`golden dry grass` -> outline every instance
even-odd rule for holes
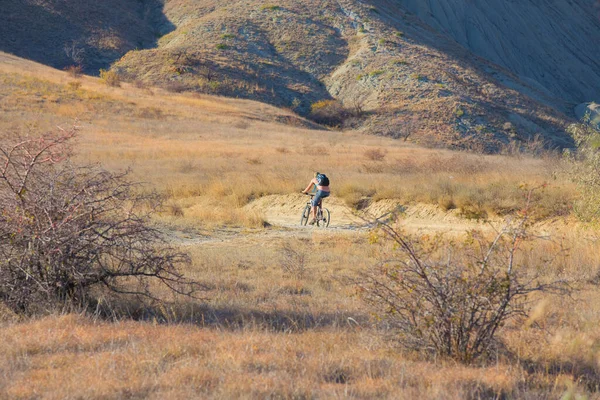
[[[274,121],[303,121],[291,114],[260,103],[204,96],[173,95],[152,89],[141,89],[126,85],[121,88],[111,88],[88,76],[76,81],[82,83],[75,91],[68,85],[74,81],[69,74],[56,72],[41,66],[28,73],[17,73],[18,68],[5,62],[0,82],[7,95],[0,103],[8,119],[1,126],[11,125],[20,119],[31,118],[31,124],[44,128],[78,118],[82,128],[77,158],[81,161],[101,163],[113,169],[132,167],[134,178],[146,182],[166,195],[171,203],[197,224],[236,224],[236,213],[240,218],[238,226],[260,226],[260,218],[246,218],[237,210],[255,198],[270,194],[297,192],[304,188],[315,170],[326,172],[332,179],[334,194],[343,197],[350,206],[356,207],[362,200],[397,199],[409,203],[422,202],[438,204],[444,208],[458,208],[468,216],[481,216],[507,213],[518,207],[522,199],[519,184],[534,186],[551,180],[558,163],[555,158],[537,159],[522,157],[482,156],[473,154],[421,148],[399,141],[347,132],[312,130],[276,123]],[[547,216],[565,215],[573,190],[567,182],[559,181],[542,195]],[[203,204],[201,213],[197,209],[197,204]]]
[[[599,370],[600,300],[596,286],[588,284],[574,300],[546,295],[536,300],[538,305],[523,330],[511,325],[501,334],[513,356],[502,353],[482,366],[462,366],[446,360],[426,361],[386,340],[386,331],[372,327],[368,319],[369,312],[340,277],[353,275],[377,259],[378,247],[367,243],[367,239],[346,234],[331,235],[323,234],[307,239],[277,237],[264,241],[251,235],[228,242],[211,243],[191,249],[194,263],[186,273],[210,286],[203,304],[193,305],[186,301],[165,312],[171,323],[121,321],[110,323],[74,315],[56,316],[20,322],[4,322],[0,328],[0,370],[0,395],[9,398],[205,398],[330,398],[414,398],[449,399],[509,397],[558,398],[567,393],[592,395]],[[573,238],[567,244],[580,256],[558,261],[547,273],[575,277],[584,281],[597,275],[599,247],[583,245]],[[307,255],[305,274],[290,274],[281,267],[283,245]],[[549,244],[545,247],[536,247],[535,252],[547,254],[558,249]]]
[[[111,169],[132,168],[132,176],[167,195],[167,208],[154,222],[173,231],[192,228],[191,240],[180,240],[194,262],[183,272],[206,285],[205,302],[177,299],[138,322],[120,318],[113,323],[75,315],[60,315],[37,319],[20,319],[0,309],[0,398],[32,399],[107,398],[399,398],[463,399],[468,398],[559,398],[564,395],[599,398],[596,383],[600,376],[600,300],[598,293],[600,246],[592,231],[576,231],[571,223],[549,218],[539,229],[553,234],[555,242],[538,242],[523,261],[527,268],[535,268],[541,258],[558,253],[563,246],[569,249],[543,270],[544,276],[575,279],[581,291],[572,299],[549,296],[536,297],[537,307],[523,330],[511,325],[501,332],[508,349],[480,366],[461,366],[447,360],[426,360],[419,354],[405,352],[386,339],[388,332],[371,324],[371,311],[365,307],[345,278],[354,276],[378,261],[381,249],[358,232],[247,228],[262,227],[264,215],[248,212],[242,207],[255,198],[269,194],[286,194],[303,189],[315,168],[331,176],[333,192],[352,206],[367,198],[439,204],[441,208],[463,207],[466,213],[503,213],[522,204],[521,184],[535,186],[552,179],[558,160],[478,155],[417,147],[400,142],[348,132],[310,130],[276,121],[300,121],[288,113],[258,103],[229,99],[166,94],[155,89],[131,87],[111,88],[92,78],[80,77],[81,86],[68,85],[74,78],[30,63],[4,62],[0,69],[0,87],[6,95],[0,99],[0,127],[8,136],[13,131],[48,129],[78,116],[81,134],[75,150],[78,162],[99,162]],[[543,216],[563,214],[573,191],[569,183],[558,179],[541,196]],[[209,228],[206,239],[195,235],[200,228]]]

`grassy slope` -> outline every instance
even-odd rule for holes
[[[341,277],[351,277],[377,261],[388,249],[384,244],[372,245],[360,234],[301,231],[292,235],[277,229],[239,232],[234,238],[187,246],[194,262],[184,272],[207,285],[206,300],[199,304],[181,299],[157,311],[157,321],[103,322],[76,316],[53,316],[37,320],[19,321],[0,311],[0,398],[239,398],[276,397],[428,398],[455,399],[487,397],[500,393],[510,397],[559,397],[566,392],[589,393],[598,377],[597,358],[600,338],[597,293],[592,285],[584,285],[583,303],[549,296],[535,301],[539,305],[526,330],[507,326],[502,335],[515,357],[502,355],[485,367],[462,367],[446,361],[427,362],[412,353],[402,353],[368,322],[371,314]],[[218,221],[253,226],[246,213],[235,214],[235,210],[261,191],[287,193],[300,189],[316,164],[332,171],[336,193],[381,189],[380,197],[400,195],[406,191],[424,198],[435,192],[430,185],[446,190],[468,183],[485,194],[488,183],[497,188],[496,197],[500,198],[519,182],[536,184],[548,177],[548,164],[542,160],[469,155],[464,153],[426,149],[383,138],[303,128],[294,115],[257,102],[206,96],[174,95],[156,89],[110,88],[91,77],[75,79],[64,73],[0,53],[0,128],[5,134],[24,129],[48,129],[78,117],[82,132],[76,150],[80,161],[100,161],[114,170],[132,166],[133,174],[169,195],[169,202],[183,208],[183,216],[167,212],[156,223],[197,229]],[[565,235],[564,244],[571,249],[572,257],[561,256],[543,270],[546,276],[576,278],[586,282],[597,274],[599,248],[575,233]],[[542,257],[557,252],[561,244],[551,242],[533,247],[523,262],[532,267]],[[305,261],[294,261],[286,268],[284,247],[294,249]],[[321,155],[324,148],[330,153],[325,161]]]
[[[257,99],[305,113],[316,100],[333,97],[341,100],[349,107],[361,106],[370,116],[359,124],[363,131],[390,136],[409,129],[413,141],[477,150],[497,150],[502,143],[528,141],[538,132],[555,145],[569,145],[569,140],[563,133],[566,105],[526,84],[507,71],[472,55],[454,41],[435,32],[390,1],[374,2],[369,6],[352,1],[280,1],[275,5],[254,1],[189,2],[184,0],[166,1],[165,14],[177,29],[160,39],[156,49],[129,53],[114,66],[125,75],[148,83],[167,86],[175,90],[188,90]]]

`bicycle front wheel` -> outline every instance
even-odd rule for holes
[[[330,220],[330,213],[328,209],[324,208],[322,210],[322,218],[318,220],[317,221],[317,225],[320,227],[325,228],[329,226]]]
[[[309,218],[310,217],[311,207],[311,206],[307,204],[302,214],[300,224],[304,226],[306,226]]]

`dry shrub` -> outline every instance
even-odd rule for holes
[[[565,281],[550,281],[536,272],[544,269],[544,265],[528,268],[519,257],[528,252],[526,244],[535,238],[529,234],[531,190],[527,202],[519,218],[508,222],[492,239],[473,232],[460,248],[452,243],[444,245],[440,237],[413,239],[383,222],[379,226],[386,238],[392,242],[391,254],[384,254],[385,261],[365,273],[357,283],[364,299],[381,311],[380,317],[385,318],[396,332],[398,341],[408,348],[449,357],[468,363],[492,351],[496,346],[498,333],[507,321],[526,315],[530,308],[529,295],[535,292],[550,292],[563,293],[569,291]],[[550,263],[542,259],[539,264]],[[375,233],[373,241],[379,240]]]
[[[108,70],[101,69],[100,72],[100,79],[107,85],[113,87],[120,87],[121,85],[121,78],[119,74],[117,72]]]
[[[263,163],[261,159],[258,157],[250,157],[246,159],[247,164],[252,165],[260,165]]]
[[[65,70],[71,77],[75,78],[79,78],[82,74],[82,67],[79,65],[72,65],[67,67],[66,66]]]
[[[311,105],[311,111],[309,115],[311,119],[318,123],[330,126],[342,126],[347,118],[353,116],[353,112],[345,108],[341,102],[337,100],[321,100]]]
[[[289,274],[297,278],[303,278],[306,272],[307,268],[307,264],[308,258],[306,253],[296,248],[292,247],[290,243],[286,243],[280,248],[281,262],[280,260],[281,267],[284,273]]]
[[[570,164],[569,176],[577,185],[580,197],[573,207],[576,214],[581,220],[591,222],[598,222],[600,219],[600,182],[597,177],[600,176],[600,152],[598,152],[600,141],[600,132],[588,125],[584,124],[574,124],[569,127],[569,132],[573,137],[577,147],[577,151],[573,153],[567,153],[566,157]]]
[[[164,241],[160,232],[149,226],[149,214],[139,210],[148,209],[150,213],[160,205],[160,200],[155,194],[142,192],[138,185],[127,180],[125,174],[114,174],[93,166],[76,167],[69,163],[69,142],[75,135],[75,129],[68,131],[57,130],[38,138],[20,137],[11,145],[3,145],[0,149],[0,203],[2,207],[0,215],[0,300],[17,313],[31,314],[50,311],[58,307],[80,307],[94,301],[100,290],[105,288],[117,293],[152,296],[147,280],[154,280],[177,292],[190,293],[195,287],[178,272],[178,266],[188,261],[188,257],[172,248]]]
[[[385,158],[387,153],[386,151],[379,148],[375,148],[377,149],[369,149],[367,150],[363,153],[365,157],[369,160],[374,161],[383,161]]]
[[[82,85],[81,82],[77,81],[70,81],[72,82],[68,82],[67,87],[68,85],[69,90],[76,91],[80,89]]]
[[[170,81],[164,85],[165,90],[172,93],[182,93],[188,90],[188,86],[184,83],[180,81]]]

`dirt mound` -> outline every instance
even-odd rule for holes
[[[400,201],[390,199],[377,201],[370,204],[362,210],[356,211],[347,206],[342,199],[333,196],[325,200],[325,207],[331,211],[331,229],[355,229],[371,226],[373,221],[378,218],[385,222],[391,213],[397,213],[400,219],[400,223],[405,229],[412,231],[462,233],[472,229],[489,229],[490,227],[482,221],[466,219],[456,210],[445,211],[434,205],[423,204],[403,205]],[[260,198],[245,206],[246,211],[261,212],[269,223],[276,226],[293,227],[300,227],[300,218],[307,201],[307,197],[300,194],[289,194],[285,195],[271,195]],[[502,223],[499,218],[495,223]]]
[[[273,225],[290,226],[299,226],[302,213],[309,198],[301,194],[288,194],[286,195],[273,195],[262,197],[252,202],[245,206],[246,210],[259,212],[266,217],[266,220]],[[324,206],[331,211],[331,227],[344,227],[360,224],[360,219],[356,217],[351,209],[340,199],[333,196],[324,200]]]

